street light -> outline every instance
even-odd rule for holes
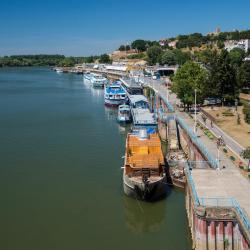
[[[196,133],[197,121],[197,99],[196,101],[197,97],[197,89],[195,89],[195,116],[194,129],[194,133]]]
[[[224,145],[224,141],[222,137],[222,136],[218,138],[217,141],[217,159],[218,165],[217,169],[220,170],[220,146]]]

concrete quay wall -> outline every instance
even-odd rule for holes
[[[193,244],[193,248],[196,250],[250,250],[250,242],[249,235],[247,234],[243,224],[241,222],[236,213],[234,209],[230,207],[209,207],[201,206],[195,202],[195,198],[193,194],[192,185],[188,179],[186,187],[185,201],[189,225],[191,232]]]

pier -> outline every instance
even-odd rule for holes
[[[186,164],[185,173],[187,178],[186,193],[186,209],[193,242],[193,248],[197,250],[214,249],[222,250],[226,249],[231,250],[250,250],[250,183],[242,174],[236,166],[221,152],[219,161],[217,157],[218,150],[214,141],[211,141],[198,127],[196,133],[193,132],[194,122],[190,116],[183,112],[177,111],[176,106],[178,100],[174,94],[170,95],[168,89],[161,82],[143,78],[144,85],[154,90],[155,96],[155,109],[158,115],[160,136],[171,144],[171,140],[177,140],[179,145],[188,154],[188,160]]]

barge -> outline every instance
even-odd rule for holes
[[[166,181],[165,166],[165,162],[164,157],[162,152],[161,143],[160,139],[157,133],[148,134],[147,130],[143,129],[136,133],[131,133],[127,135],[126,146],[126,151],[124,164],[123,179],[123,185],[125,194],[129,196],[133,197],[137,199],[149,201],[157,200],[164,197],[166,194],[167,186]]]

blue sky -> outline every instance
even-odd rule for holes
[[[250,1],[244,0],[240,1],[190,0],[168,1],[170,0],[155,0],[153,1],[145,0],[33,0],[0,0],[0,55],[20,54],[55,53],[78,56],[97,54],[111,51],[118,47],[120,44],[129,42],[139,38],[155,40],[180,34],[185,34],[196,32],[206,33],[213,30],[219,25],[223,31],[238,29],[246,29],[250,28]]]

